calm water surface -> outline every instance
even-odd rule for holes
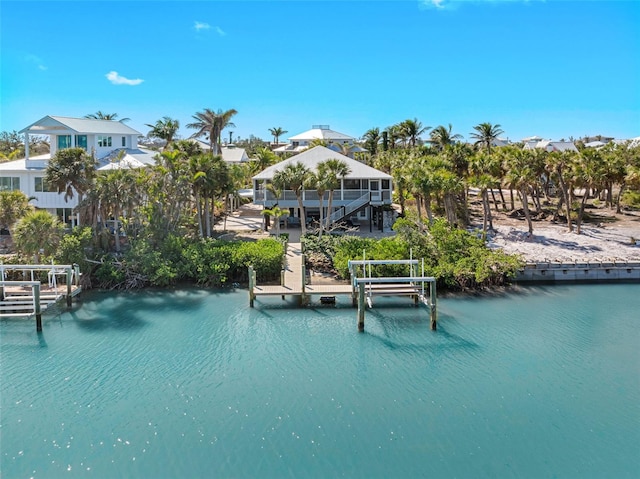
[[[1,363],[0,471],[3,478],[341,477],[432,477],[611,478],[640,477],[640,286],[634,285],[526,287],[504,296],[440,299],[438,332],[430,332],[426,310],[409,306],[407,299],[378,300],[367,314],[365,334],[357,333],[356,311],[347,304],[295,309],[276,299],[260,301],[250,310],[246,291],[215,292],[192,290],[130,294],[86,293],[70,313],[46,314],[43,334],[36,335],[34,321],[0,321]]]

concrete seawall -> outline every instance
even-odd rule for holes
[[[585,282],[622,281],[640,281],[640,262],[634,261],[615,260],[607,262],[603,261],[575,262],[553,262],[527,263],[524,268],[517,273],[515,281],[520,282],[533,282],[537,281],[556,282],[566,281]]]

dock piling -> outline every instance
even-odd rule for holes
[[[252,266],[249,266],[248,270],[249,284],[249,303],[251,308],[255,307],[254,306],[254,285],[255,287],[254,278],[254,271]]]
[[[437,330],[437,305],[436,284],[436,280],[430,282],[430,329],[434,331]]]
[[[72,305],[72,279],[73,267],[70,267],[66,269],[66,304],[69,309]]]
[[[36,332],[42,332],[42,320],[40,300],[40,284],[38,283],[33,285],[33,295],[34,311],[36,319]]]
[[[365,301],[365,284],[366,283],[362,282],[358,284],[358,328],[359,332],[363,332],[364,328],[365,308],[366,308]]]

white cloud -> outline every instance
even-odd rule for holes
[[[141,84],[145,80],[139,79],[129,79],[125,77],[120,75],[115,71],[111,71],[105,75],[108,80],[115,85],[129,85],[133,86]]]
[[[419,0],[420,6],[425,8],[441,10],[458,7],[457,6],[465,3],[484,4],[513,3],[517,2],[522,3],[527,3],[537,1],[546,1],[544,0]]]
[[[25,57],[25,61],[35,65],[39,70],[44,71],[48,69],[44,64],[43,60],[39,57],[35,55],[31,54],[29,54]]]
[[[221,36],[225,36],[227,34],[218,26],[216,26],[215,29],[217,33]]]
[[[207,30],[211,28],[211,27],[208,23],[196,21],[194,23],[194,28],[196,31]]]

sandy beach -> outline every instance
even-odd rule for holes
[[[499,221],[494,223],[495,231],[489,235],[488,247],[501,248],[506,252],[520,255],[529,262],[591,260],[617,260],[640,261],[640,215],[636,214],[617,215],[617,220],[610,223],[603,223],[597,226],[590,224],[583,225],[580,235],[568,231],[567,225],[545,221],[541,222],[534,222],[533,235],[529,235],[525,221],[520,221],[516,224],[512,221],[506,223]]]

